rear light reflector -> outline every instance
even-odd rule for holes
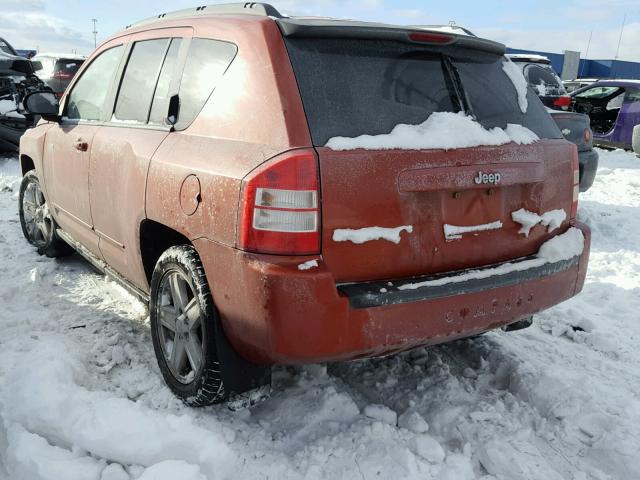
[[[591,142],[593,137],[592,130],[588,127],[584,129],[583,136],[583,137],[586,143],[590,143]]]
[[[554,106],[561,107],[566,107],[570,106],[572,102],[572,98],[569,96],[561,96],[553,100],[553,102]]]
[[[257,230],[261,230],[279,232],[313,232],[317,231],[317,212],[266,209],[260,208],[255,208],[253,216],[253,228]]]
[[[320,253],[320,215],[318,169],[318,162],[315,151],[306,149],[288,152],[268,161],[245,177],[242,184],[240,212],[240,225],[238,243],[239,248],[249,251],[260,253],[300,255],[316,254]]]
[[[579,184],[580,178],[578,157],[577,154],[577,149],[574,153],[572,160],[573,178],[573,184],[572,205],[570,218],[575,219],[577,215],[578,204],[579,196]]]
[[[409,35],[410,40],[415,42],[434,43],[448,43],[454,40],[454,37],[444,34],[437,33],[419,32],[414,32]]]

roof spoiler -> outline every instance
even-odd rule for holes
[[[410,43],[421,44],[430,43],[427,37],[431,33],[434,39],[433,44],[446,45],[454,44],[459,47],[464,47],[501,55],[505,54],[507,48],[503,44],[474,36],[462,35],[434,30],[430,31],[424,28],[406,27],[385,24],[351,21],[312,19],[278,18],[276,21],[283,35],[289,38],[338,38],[361,39],[380,39]]]
[[[238,14],[260,16],[279,18],[283,17],[277,9],[269,4],[257,2],[243,2],[239,3],[216,4],[200,6],[166,13],[162,13],[127,26],[126,29],[152,23],[159,20],[176,19],[184,18],[202,15],[211,15]]]

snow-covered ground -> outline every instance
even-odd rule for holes
[[[22,238],[17,215],[18,168],[16,158],[0,159],[0,477],[14,480],[236,479],[330,479],[559,480],[640,479],[640,164],[640,160],[630,153],[600,151],[601,165],[593,188],[581,197],[579,216],[593,229],[592,256],[586,287],[580,296],[538,316],[533,328],[513,333],[494,332],[475,339],[383,359],[275,370],[272,398],[250,409],[233,412],[223,406],[189,410],[173,397],[163,383],[155,361],[145,308],[115,284],[94,272],[79,258],[55,260],[39,257]]]

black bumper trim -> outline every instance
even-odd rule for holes
[[[461,276],[471,271],[481,271],[496,268],[499,264],[472,269],[433,275],[393,280],[342,284],[338,285],[339,292],[348,298],[351,308],[358,309],[375,307],[421,301],[474,293],[487,290],[511,286],[519,283],[536,280],[569,270],[579,264],[580,255],[567,260],[550,263],[520,271],[514,271],[504,274],[498,274],[485,278],[477,278],[435,286],[426,286],[413,289],[398,289],[404,285]],[[536,258],[532,256],[519,259],[508,263],[518,263]]]

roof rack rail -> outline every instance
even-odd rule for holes
[[[276,8],[269,4],[257,2],[243,2],[239,3],[215,4],[201,6],[164,13],[140,21],[129,25],[125,27],[126,29],[147,24],[166,19],[175,19],[201,15],[245,14],[247,15],[264,16],[279,18],[284,18]]]

